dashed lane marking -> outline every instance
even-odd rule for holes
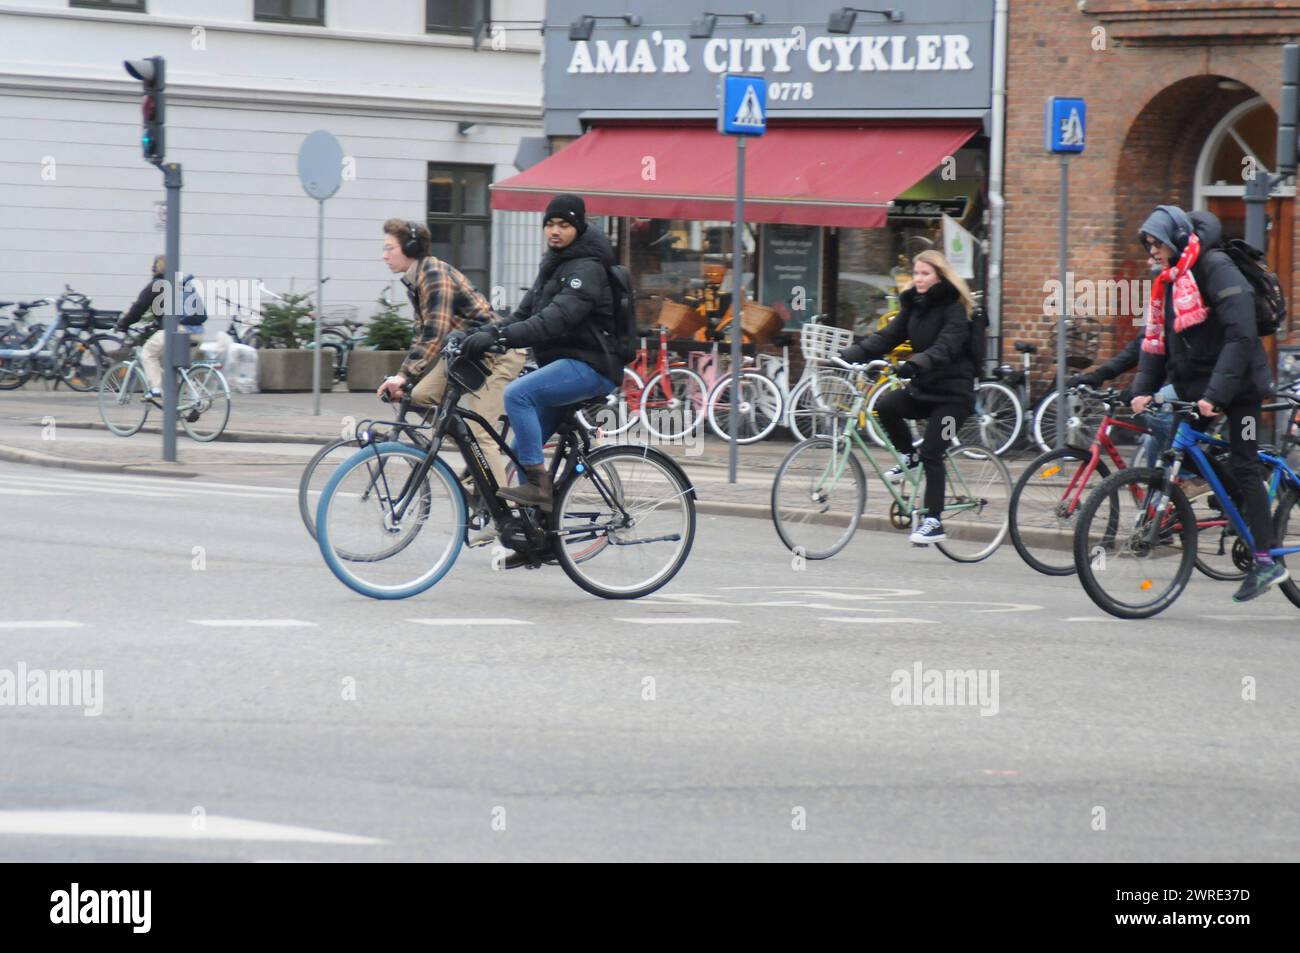
[[[88,837],[117,837],[194,840],[231,840],[297,842],[348,845],[370,845],[386,843],[379,839],[302,827],[275,824],[208,814],[196,830],[196,818],[189,814],[165,814],[89,811],[0,811],[0,834]]]
[[[61,620],[37,620],[35,621],[0,621],[0,630],[47,629],[65,629],[82,628],[87,625],[81,622]]]

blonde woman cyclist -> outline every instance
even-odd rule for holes
[[[974,408],[976,367],[970,350],[972,294],[942,253],[928,249],[915,256],[912,265],[912,285],[900,295],[900,313],[883,329],[858,340],[840,353],[843,360],[861,364],[881,357],[910,340],[913,353],[896,370],[897,375],[907,381],[906,387],[884,395],[876,405],[879,423],[904,459],[904,466],[891,468],[884,476],[892,483],[903,482],[906,471],[922,465],[926,479],[924,502],[927,516],[910,537],[911,542],[923,545],[946,540],[941,518],[945,496],[944,451]],[[914,449],[906,419],[927,421],[924,437],[918,452]]]

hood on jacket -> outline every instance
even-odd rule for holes
[[[559,250],[547,249],[545,260],[548,272],[561,262],[581,258],[593,258],[599,260],[603,266],[609,267],[615,264],[615,255],[611,244],[603,230],[589,227],[579,235],[569,246]]]
[[[1195,227],[1194,223],[1182,209],[1176,206],[1161,205],[1157,207],[1145,220],[1139,230],[1139,237],[1144,234],[1149,235],[1163,244],[1173,248],[1181,255],[1187,244],[1186,237],[1180,238],[1180,234]]]
[[[910,286],[899,295],[899,299],[901,307],[914,308],[919,303],[923,301],[926,307],[939,306],[945,306],[958,299],[960,295],[955,287],[945,279],[941,279],[922,296],[914,286]]]
[[[1221,221],[1213,214],[1207,211],[1193,211],[1189,217],[1201,242],[1202,250],[1218,244],[1222,237],[1223,230]]]

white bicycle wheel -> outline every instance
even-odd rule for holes
[[[1099,401],[1066,393],[1066,434],[1065,445],[1085,448],[1090,445],[1105,413],[1105,406]],[[1057,393],[1054,389],[1039,403],[1034,416],[1034,439],[1040,450],[1044,451],[1056,448],[1057,420]]]
[[[621,386],[605,397],[593,401],[577,412],[576,418],[582,425],[590,428],[599,427],[604,436],[618,436],[628,431],[639,420],[636,405],[644,388],[643,380],[629,368],[624,368]]]
[[[961,427],[959,436],[960,442],[989,448],[997,455],[1001,456],[1016,444],[1023,424],[1023,410],[1013,391],[1001,383],[985,381],[976,385],[976,408]]]
[[[784,408],[780,390],[774,382],[764,375],[754,372],[746,372],[741,375],[739,401],[733,401],[732,378],[729,374],[717,383],[708,397],[707,410],[710,427],[722,440],[730,440],[733,416],[735,420],[737,443],[743,445],[754,443],[767,437],[774,431],[784,416]]]
[[[221,371],[215,367],[207,365],[196,365],[188,373],[188,382],[184,376],[178,380],[178,416],[185,431],[192,439],[202,442],[209,442],[218,438],[224,430],[229,419],[231,407],[229,387]]]
[[[150,407],[144,400],[149,388],[143,370],[133,361],[115,363],[101,378],[98,390],[98,401],[101,417],[109,430],[117,436],[128,437],[139,431],[145,423]]]
[[[843,432],[856,395],[856,390],[851,380],[844,372],[822,369],[802,381],[790,395],[786,417],[786,425],[799,440],[806,440],[817,436],[828,437]]]
[[[685,367],[677,367],[650,377],[642,391],[638,410],[640,422],[651,435],[664,440],[680,439],[702,427],[706,412],[707,390],[703,380],[699,375]]]

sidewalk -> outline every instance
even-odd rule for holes
[[[196,443],[182,433],[177,436],[177,463],[161,462],[160,411],[152,410],[141,434],[125,439],[112,436],[100,420],[96,394],[25,389],[0,393],[0,460],[99,472],[142,473],[182,477],[219,476],[292,484],[315,449],[353,431],[361,419],[391,420],[392,410],[369,393],[335,392],[321,395],[321,415],[313,416],[311,394],[233,394],[230,420],[220,440],[207,444]],[[708,431],[687,444],[661,446],[682,465],[696,485],[701,511],[769,518],[771,486],[776,470],[795,441],[783,427],[770,439],[738,448],[737,484],[727,483],[729,445]],[[868,467],[868,525],[877,521],[886,526],[889,496]],[[1014,480],[1033,454],[1004,459]]]

